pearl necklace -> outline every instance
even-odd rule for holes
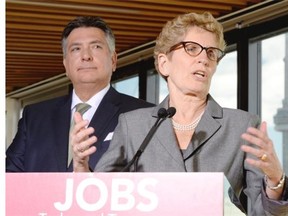
[[[192,123],[185,125],[180,124],[176,122],[172,119],[172,124],[174,129],[180,131],[190,131],[194,130],[200,121],[201,118],[204,112],[204,110]]]

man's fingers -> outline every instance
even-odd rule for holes
[[[75,112],[74,115],[74,120],[75,124],[76,124],[81,121],[83,121],[83,119],[80,113],[79,112]]]

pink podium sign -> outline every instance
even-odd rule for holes
[[[27,215],[32,216],[93,216],[140,216],[144,215],[159,216],[223,216],[223,191],[224,177],[222,173],[24,173],[6,173],[6,216],[23,216]]]

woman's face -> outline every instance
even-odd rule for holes
[[[216,70],[217,65],[217,61],[214,61],[208,58],[206,51],[207,50],[203,50],[198,56],[192,56],[187,53],[183,47],[174,50],[167,54],[160,54],[158,58],[159,66],[160,73],[167,77],[168,86],[170,94],[176,93],[177,94],[191,95],[202,98],[206,98],[209,91],[212,77]],[[187,32],[182,41],[192,41],[197,43],[204,47],[218,47],[215,35],[214,34],[203,29],[198,27],[191,27]]]

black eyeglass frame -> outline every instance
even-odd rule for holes
[[[205,50],[208,58],[212,61],[216,61],[218,62],[224,57],[226,53],[222,50],[218,48],[214,47],[204,47],[198,43],[193,41],[183,41],[174,45],[170,48],[168,53],[167,54],[175,50],[182,48],[184,48],[185,52],[189,55],[193,57],[195,57],[201,54],[203,50]],[[191,55],[186,49],[186,45],[188,44],[194,44],[199,46],[200,48],[201,46],[201,51],[196,55]],[[222,55],[216,55],[218,56],[217,59],[211,59],[208,54],[208,50],[216,50]]]

